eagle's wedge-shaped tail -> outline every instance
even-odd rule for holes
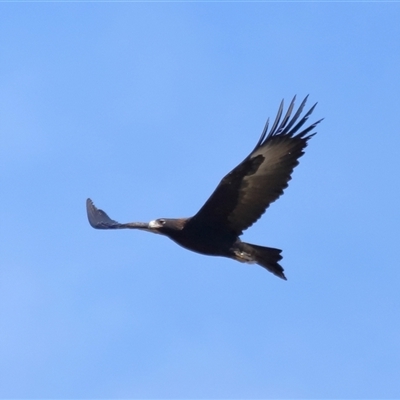
[[[284,274],[284,270],[279,263],[282,258],[281,254],[282,250],[274,248],[267,247],[251,244],[239,241],[235,244],[234,255],[236,260],[242,262],[252,263],[256,263],[282,279],[287,280]]]

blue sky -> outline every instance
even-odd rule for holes
[[[399,179],[400,7],[395,3],[88,3],[14,3],[0,3],[0,179],[1,185],[0,242],[0,397],[112,398],[400,398],[400,366]],[[313,120],[324,117],[285,193],[243,237],[248,242],[283,249],[286,283],[259,267],[221,258],[206,257],[182,249],[164,237],[141,232],[92,230],[86,219],[85,201],[88,196],[120,223],[193,215],[209,196],[221,178],[246,156],[258,139],[267,117],[274,117],[282,97],[288,103],[295,93],[299,100],[310,93],[309,106],[318,101]]]

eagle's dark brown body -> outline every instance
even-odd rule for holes
[[[197,214],[190,218],[172,219],[159,219],[146,223],[131,223],[121,224],[109,218],[105,212],[96,208],[91,200],[87,199],[87,209],[89,222],[95,229],[139,229],[165,235],[183,247],[205,255],[222,256],[249,263],[257,263],[281,278],[286,279],[282,268],[279,264],[281,250],[242,242],[239,237],[244,231],[259,219],[269,205],[279,197],[287,186],[294,168],[303,154],[308,141],[315,133],[311,132],[320,121],[318,121],[302,130],[301,129],[314,109],[315,105],[299,120],[300,115],[306,102],[307,97],[302,103],[294,116],[290,120],[295,98],[291,103],[282,121],[283,101],[273,125],[268,133],[268,121],[257,144],[248,157],[224,177],[213,193]]]

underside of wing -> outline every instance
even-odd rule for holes
[[[257,144],[249,156],[241,163],[223,178],[211,196],[191,221],[192,225],[198,223],[210,225],[217,224],[239,235],[246,229],[259,219],[269,205],[281,196],[289,181],[294,168],[299,162],[299,158],[303,155],[308,140],[314,135],[312,131],[321,120],[316,122],[302,130],[301,129],[315,108],[316,104],[299,120],[306,102],[307,96],[291,119],[291,115],[294,107],[295,97],[292,101],[286,113],[282,119],[283,105],[283,100],[280,106],[277,116],[270,130],[268,130],[268,120]]]
[[[116,221],[112,220],[104,211],[97,208],[94,204],[92,200],[88,198],[86,202],[86,206],[88,219],[91,226],[96,229],[119,229],[121,225]]]
[[[134,222],[121,224],[116,221],[111,219],[103,210],[97,208],[89,197],[86,202],[87,215],[89,223],[93,228],[98,229],[138,229],[142,230],[151,231],[148,223]]]

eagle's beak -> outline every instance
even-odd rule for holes
[[[148,223],[148,227],[149,231],[155,233],[159,233],[158,230],[160,228],[163,226],[161,223],[156,220],[153,220]]]

